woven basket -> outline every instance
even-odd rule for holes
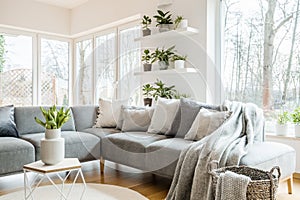
[[[275,200],[276,198],[276,193],[278,186],[278,182],[281,175],[280,170],[281,169],[277,166],[273,167],[269,172],[245,166],[234,166],[219,168],[215,168],[214,170],[213,166],[217,166],[217,163],[214,161],[212,161],[209,166],[209,170],[208,170],[212,177],[213,190],[213,194],[215,194],[216,190],[217,181],[221,173],[223,173],[227,171],[231,171],[235,173],[247,176],[251,178],[251,180],[248,185],[247,190],[247,195],[246,193],[247,200],[257,200],[261,199],[266,200]],[[276,169],[277,171],[277,177],[273,174]]]

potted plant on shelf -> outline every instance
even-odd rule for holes
[[[157,10],[158,15],[152,16],[156,19],[157,25],[155,25],[159,28],[159,32],[163,32],[171,30],[170,29],[170,25],[173,24],[172,17],[171,19],[172,14],[168,14],[171,12],[170,11],[164,12],[161,10]]]
[[[174,99],[177,93],[178,92],[174,89],[175,87],[174,85],[170,86],[166,86],[166,84],[162,82],[163,81],[157,79],[157,80],[154,84],[156,85],[153,88],[154,94],[153,92],[153,97],[156,101],[158,98],[158,97],[170,99]]]
[[[152,65],[152,54],[151,54],[149,49],[145,49],[144,52],[144,54],[142,56],[142,60],[144,63],[143,62],[144,71],[151,71]]]
[[[41,107],[40,108],[44,118],[45,118],[45,122],[41,120],[36,117],[34,118],[37,123],[44,127],[45,127],[45,138],[41,140],[41,159],[43,163],[51,165],[56,164],[62,161],[64,158],[65,149],[64,148],[64,140],[61,136],[61,128],[65,122],[66,123],[69,120],[71,116],[70,112],[70,108],[65,111],[63,107],[61,109],[57,110],[56,106],[54,105],[47,110]]]
[[[152,62],[158,61],[160,68],[160,70],[163,70],[168,69],[170,62],[169,64],[170,59],[174,54],[173,49],[174,51],[175,46],[173,46],[165,50],[164,48],[160,49],[157,48],[152,54],[153,61]]]
[[[144,84],[142,89],[144,98],[144,104],[145,106],[149,105],[151,108],[152,104],[152,98],[151,98],[153,94],[154,89],[152,85],[148,84]]]
[[[142,19],[143,31],[143,36],[146,36],[151,35],[151,28],[150,30],[149,26],[152,22],[151,18],[149,16],[145,15],[144,15]]]
[[[181,69],[185,68],[185,62],[187,58],[187,56],[183,56],[176,54],[175,53],[172,57],[172,61],[174,62],[175,69]]]
[[[300,137],[300,106],[296,108],[291,115],[292,117],[293,122],[295,126],[295,135],[296,137]]]
[[[276,130],[276,134],[279,135],[287,135],[288,129],[288,123],[290,120],[290,116],[289,112],[285,111],[281,113],[277,116]]]
[[[186,29],[188,26],[188,20],[184,18],[182,17],[184,16],[177,16],[175,20],[174,21],[174,30],[179,29]]]

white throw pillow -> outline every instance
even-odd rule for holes
[[[124,132],[137,131],[143,131],[143,132],[147,131],[148,127],[149,127],[154,110],[154,108],[148,108],[146,109],[124,109],[123,114],[124,119],[122,127],[122,131]]]
[[[113,101],[100,98],[99,101],[99,109],[98,111],[99,113],[97,117],[95,126],[93,126],[97,128],[106,127],[116,127],[119,115],[120,115],[120,111],[122,103],[123,104],[125,104],[129,101],[127,100],[113,100]]]
[[[152,133],[164,134],[170,128],[173,121],[175,117],[176,112],[179,106],[179,102],[181,102],[177,99],[167,99],[159,98],[152,117],[150,126],[149,127],[147,132]]]
[[[190,129],[186,135],[185,135],[184,139],[191,140],[200,140],[213,132],[218,128],[228,119],[231,114],[232,113],[228,111],[222,112],[214,110],[210,110],[203,108],[201,108],[194,121]]]

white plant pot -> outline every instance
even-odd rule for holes
[[[186,29],[188,26],[188,20],[186,19],[184,19],[179,23],[178,28],[179,29]]]
[[[295,125],[295,137],[300,137],[300,125],[296,124]]]
[[[56,139],[61,137],[61,129],[46,129],[45,132],[45,138],[48,139]]]
[[[276,135],[283,136],[284,136],[288,134],[288,124],[280,124],[276,123]]]
[[[181,69],[185,68],[185,61],[183,60],[177,60],[173,63],[175,64],[175,69]]]
[[[168,63],[167,63],[164,61],[160,61],[158,62],[159,64],[159,68],[160,70],[164,70],[168,69],[169,66]]]
[[[168,69],[174,69],[175,67],[175,62],[173,61],[169,61],[169,65]]]
[[[64,161],[63,160],[65,156],[65,145],[64,138],[61,138],[61,130],[59,129],[55,129],[51,130],[47,129],[45,133],[45,138],[41,140],[41,154],[40,152],[41,160],[42,162],[48,165],[54,165],[62,161]]]

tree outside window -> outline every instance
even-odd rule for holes
[[[267,119],[272,119],[275,115],[276,111],[283,109],[292,110],[300,104],[300,41],[299,0],[253,0],[249,1],[245,0],[223,0],[223,7],[224,42],[223,67],[223,83],[227,99],[255,103],[264,109]]]

